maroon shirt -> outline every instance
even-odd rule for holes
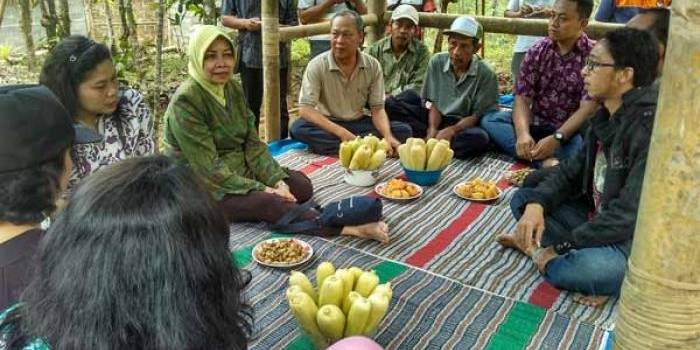
[[[533,125],[548,126],[558,129],[579,107],[581,100],[589,99],[584,88],[581,71],[595,43],[583,33],[572,50],[564,56],[560,55],[556,42],[548,37],[536,42],[528,51],[522,63],[517,81],[516,94],[532,98]]]

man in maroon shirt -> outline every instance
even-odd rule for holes
[[[515,91],[516,96],[512,114],[508,112],[495,113],[482,119],[481,126],[488,132],[490,137],[503,151],[512,156],[529,161],[541,161],[544,166],[556,164],[558,159],[569,158],[578,152],[583,142],[578,132],[583,124],[599,107],[598,103],[587,97],[580,72],[595,42],[587,37],[584,31],[593,8],[593,0],[557,0],[554,4],[549,22],[548,37],[539,41],[530,48],[521,66]]]
[[[32,257],[43,232],[40,228],[41,222],[56,209],[57,203],[70,178],[72,163],[69,151],[73,143],[86,143],[99,141],[102,137],[86,128],[74,125],[69,115],[53,93],[44,86],[0,86],[0,186],[2,190],[0,194],[0,311],[16,301],[29,280]]]

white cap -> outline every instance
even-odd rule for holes
[[[469,16],[460,16],[453,21],[449,30],[445,31],[444,30],[444,34],[457,34],[469,37],[475,38],[479,38],[482,32],[482,27],[473,17]]]
[[[391,18],[392,21],[395,21],[399,19],[404,18],[411,20],[417,26],[419,22],[419,16],[417,11],[412,5],[403,4],[398,6],[393,10]]]

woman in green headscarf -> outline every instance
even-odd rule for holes
[[[313,191],[310,179],[300,172],[281,167],[268,151],[266,144],[259,140],[254,114],[247,107],[240,84],[231,79],[236,59],[235,45],[226,32],[216,26],[204,25],[195,29],[190,38],[188,49],[188,79],[177,89],[166,111],[162,149],[163,153],[188,165],[199,175],[219,202],[227,219],[233,222],[244,221],[262,221],[275,224],[287,213],[294,210],[298,205],[311,199]],[[365,225],[339,228],[327,227],[304,233],[327,235],[345,234],[388,241],[388,229],[382,221]],[[312,219],[320,214],[311,208],[300,216],[304,219]]]

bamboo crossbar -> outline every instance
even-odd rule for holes
[[[520,35],[529,35],[546,36],[548,21],[545,19],[527,19],[509,18],[485,16],[474,16],[482,25],[485,33],[498,33]],[[280,41],[288,41],[294,39],[307,37],[320,34],[328,34],[330,31],[330,23],[328,21],[312,24],[280,28]],[[421,27],[426,27],[442,29],[448,29],[454,19],[460,16],[459,14],[451,14],[419,12],[419,19]],[[620,24],[593,22],[586,27],[586,33],[593,38],[599,38],[603,33],[624,26]],[[373,25],[377,23],[378,19],[374,13],[361,16],[367,26]],[[392,13],[388,11],[383,14],[385,23],[389,22]]]

